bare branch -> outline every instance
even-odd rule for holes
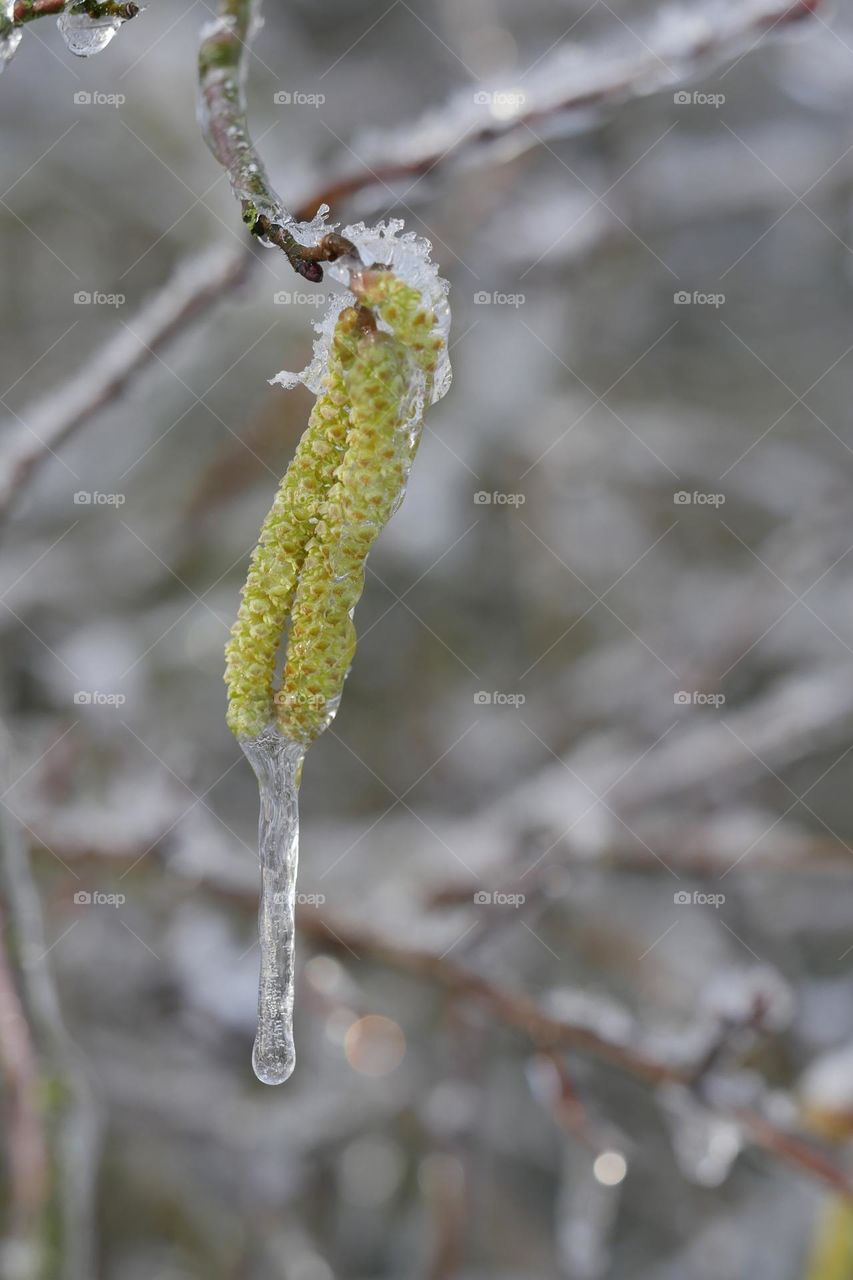
[[[245,277],[252,256],[248,250],[226,251],[218,247],[180,265],[164,287],[145,304],[130,325],[123,326],[111,341],[94,351],[88,363],[69,381],[16,416],[20,429],[11,427],[4,433],[10,442],[0,453],[0,519],[6,516],[39,466],[82,425],[124,392],[133,378],[154,359],[157,352]]]
[[[95,354],[91,363],[70,383],[23,413],[24,428],[0,456],[0,520],[6,515],[36,469],[50,453],[99,410],[120,395],[157,350],[238,282],[250,259],[214,251],[193,263],[180,266],[159,295],[143,308],[131,327],[144,338],[148,351],[125,334]],[[459,122],[448,107],[445,126],[430,124],[432,143],[403,160],[381,158],[335,180],[302,201],[296,217],[309,219],[323,203],[336,203],[370,188],[452,166],[456,160],[480,158],[500,165],[508,156],[488,144],[512,137],[512,156],[541,142],[532,124],[548,125],[548,132],[575,131],[586,122],[590,128],[600,118],[591,108],[614,108],[629,98],[658,91],[666,78],[659,60],[647,54],[600,77],[598,87],[571,90],[545,111],[526,112],[459,135]],[[208,144],[227,171],[235,192],[246,191],[252,231],[283,248],[297,271],[313,281],[323,278],[320,263],[351,251],[348,242],[332,233],[315,246],[299,245],[287,227],[293,220],[282,212],[285,221],[279,225],[258,207],[282,210],[248,134],[241,82],[250,31],[251,0],[223,0],[218,23],[207,30],[200,49],[200,87],[205,106]],[[720,63],[765,33],[805,18],[819,7],[819,0],[768,1],[764,8],[743,13],[727,27],[681,51],[678,62],[685,81],[702,66]],[[19,0],[18,9],[30,4],[35,17],[57,11],[57,0]],[[397,142],[394,133],[379,135],[375,147],[393,154]],[[416,123],[405,131],[417,139],[419,127]]]
[[[13,975],[14,967],[9,924],[0,914],[0,1025],[4,1031],[0,1039],[0,1070],[4,1079],[9,1189],[9,1210],[6,1230],[9,1244],[22,1259],[20,1274],[36,1277],[39,1269],[39,1242],[49,1199],[49,1156],[47,1138],[39,1101],[39,1076],[35,1050],[30,1031]]]
[[[353,245],[334,233],[326,234],[317,245],[302,245],[293,234],[299,228],[296,220],[285,210],[271,184],[248,131],[244,87],[248,49],[255,9],[254,0],[220,0],[218,19],[205,28],[199,52],[200,115],[206,140],[214,155],[227,172],[233,192],[241,204],[243,219],[252,234],[282,249],[296,272],[311,282],[323,280],[321,261],[330,261],[355,251]]]
[[[66,1031],[48,961],[49,947],[45,940],[40,902],[19,827],[11,823],[4,807],[0,812],[0,889],[2,893],[5,955],[14,956],[22,1009],[25,1015],[38,1069],[32,1084],[41,1098],[41,1118],[50,1154],[50,1179],[48,1187],[39,1189],[41,1195],[47,1190],[59,1258],[54,1274],[62,1280],[90,1280],[95,1273],[93,1253],[97,1125],[92,1100],[76,1048]],[[6,780],[7,743],[0,742],[1,759],[0,778]]]
[[[373,186],[385,187],[467,164],[499,164],[543,144],[544,139],[575,134],[599,125],[604,114],[633,99],[674,88],[751,50],[766,33],[779,32],[819,10],[822,0],[767,0],[761,5],[732,5],[728,19],[717,10],[705,22],[700,8],[677,41],[661,42],[661,53],[653,50],[654,32],[648,31],[640,56],[615,58],[589,51],[545,77],[538,71],[530,89],[517,94],[517,106],[498,118],[486,103],[478,103],[473,93],[451,100],[443,110],[430,109],[424,116],[398,130],[378,132],[360,148],[361,166],[346,171],[300,203],[295,216],[309,219],[321,204],[332,206]],[[562,79],[562,91],[555,85]]]
[[[526,1037],[537,1050],[550,1051],[563,1047],[591,1055],[651,1085],[673,1082],[691,1085],[692,1072],[656,1059],[637,1049],[608,1039],[592,1030],[546,1013],[530,998],[507,990],[441,956],[389,942],[372,933],[338,920],[319,915],[315,910],[304,910],[299,919],[300,930],[344,958],[358,956],[434,983],[456,997],[474,1000],[487,1008],[498,1021]],[[809,1142],[795,1134],[778,1129],[757,1110],[740,1109],[733,1117],[746,1129],[753,1143],[830,1187],[848,1200],[853,1201],[853,1180]]]
[[[14,11],[14,23],[21,25],[42,17],[58,15],[68,7],[69,0],[16,0]],[[136,17],[141,10],[137,3],[119,3],[112,0],[88,0],[84,10],[93,18],[114,17],[126,20]]]

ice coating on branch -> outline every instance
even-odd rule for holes
[[[446,104],[393,128],[364,130],[354,137],[351,150],[359,156],[359,169],[398,166],[414,171],[404,177],[408,188],[420,165],[431,160],[453,161],[457,152],[470,163],[489,162],[493,145],[511,153],[525,151],[545,137],[565,135],[586,128],[607,109],[634,98],[656,93],[712,64],[721,63],[751,49],[766,30],[780,34],[792,7],[791,0],[709,0],[704,4],[670,4],[644,26],[629,30],[621,22],[608,42],[592,47],[566,41],[547,54],[527,72],[496,77],[454,94]]]
[[[0,73],[14,55],[21,40],[22,30],[14,25],[14,6],[15,0],[0,0]]]
[[[233,192],[244,208],[244,220],[253,228],[258,219],[265,218],[276,227],[283,228],[301,245],[313,246],[334,227],[327,222],[328,206],[323,204],[309,222],[297,221],[277,197],[251,139],[246,118],[245,85],[247,61],[245,50],[263,24],[256,3],[250,12],[248,31],[232,16],[217,16],[203,26],[201,34],[202,68],[197,114],[200,129],[211,151],[228,174]],[[222,65],[215,59],[205,59],[204,51],[216,45],[217,37],[235,38],[244,55]],[[272,239],[255,231],[256,238],[266,247],[281,249]]]
[[[258,1079],[269,1085],[280,1084],[291,1076],[296,1061],[293,1037],[295,904],[299,835],[298,790],[305,748],[290,741],[271,727],[255,738],[239,740],[258,781],[260,802],[259,845],[262,883],[259,910],[260,969],[258,1003],[258,1026],[253,1053],[253,1069]]]
[[[446,394],[451,382],[452,373],[448,352],[448,340],[451,316],[447,294],[450,285],[439,274],[437,265],[431,261],[431,246],[427,240],[413,232],[405,232],[403,220],[391,219],[369,228],[362,222],[345,227],[341,234],[357,246],[360,261],[342,259],[326,266],[327,275],[344,286],[347,292],[334,298],[326,315],[314,325],[316,333],[312,361],[299,373],[282,371],[269,381],[288,390],[301,382],[316,395],[322,387],[328,367],[329,352],[338,316],[343,309],[354,304],[355,296],[348,288],[353,270],[378,264],[388,267],[395,275],[420,293],[425,308],[436,315],[435,333],[442,337],[442,348],[428,401],[434,403]],[[390,331],[380,318],[378,327]]]
[[[71,53],[80,57],[87,57],[95,55],[107,47],[119,30],[126,18],[112,14],[108,16],[93,17],[87,10],[86,0],[77,0],[60,13],[57,23],[64,42]]]

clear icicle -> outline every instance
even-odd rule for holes
[[[305,748],[284,737],[271,727],[254,739],[240,739],[242,748],[258,780],[260,804],[259,843],[262,882],[259,912],[260,972],[258,1004],[258,1028],[253,1053],[253,1068],[258,1079],[269,1085],[281,1084],[292,1074],[295,1063],[293,1035],[295,906],[299,830],[298,791]]]
[[[77,0],[60,13],[57,22],[61,34],[66,46],[72,54],[81,57],[93,56],[107,47],[119,30],[125,19],[115,15],[94,17],[86,11],[86,0]]]
[[[14,8],[15,0],[0,0],[0,73],[15,54],[22,36],[22,29],[16,26],[14,20]]]

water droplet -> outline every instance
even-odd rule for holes
[[[64,42],[69,51],[78,57],[89,57],[101,52],[112,40],[126,19],[114,15],[94,17],[87,12],[86,0],[76,0],[58,16],[57,23]]]

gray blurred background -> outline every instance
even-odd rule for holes
[[[35,1053],[73,1064],[85,1150],[96,1169],[94,1274],[107,1280],[487,1280],[795,1280],[853,1276],[849,1227],[822,1175],[774,1144],[796,1130],[845,1178],[853,1091],[852,853],[853,599],[851,241],[853,22],[822,8],[814,18],[756,36],[716,66],[666,59],[672,82],[650,96],[521,128],[511,146],[340,202],[341,221],[396,215],[429,239],[452,288],[454,385],[430,416],[406,502],[372,555],[357,620],[360,644],[337,721],[309,753],[304,776],[296,1075],[275,1091],[256,1083],[249,1066],[256,1005],[256,786],[224,722],[223,647],[260,522],[307,419],[311,397],[266,382],[307,362],[322,286],[308,286],[269,250],[40,468],[8,517],[0,547],[0,634],[10,761],[3,799],[12,841],[23,833],[45,916],[43,948],[79,1058],[36,1028]],[[31,24],[0,84],[4,446],[27,436],[34,403],[83,372],[121,331],[133,345],[139,310],[189,255],[240,255],[240,214],[195,125],[194,55],[208,3],[154,1],[97,59],[72,59],[50,19]],[[455,92],[535,91],[546,51],[575,42],[579,76],[612,58],[647,59],[655,6],[630,0],[415,0],[268,4],[250,67],[251,124],[277,189],[297,204],[384,146],[364,133],[391,128],[404,155],[410,122]],[[434,977],[424,953],[660,1065],[659,1078],[508,1025],[494,1005]],[[6,1203],[14,1219],[14,1074],[6,1057]],[[28,1274],[11,1244],[3,1255],[6,1278]],[[408,967],[376,946],[376,938],[417,955]],[[698,11],[729,22],[732,5]]]

